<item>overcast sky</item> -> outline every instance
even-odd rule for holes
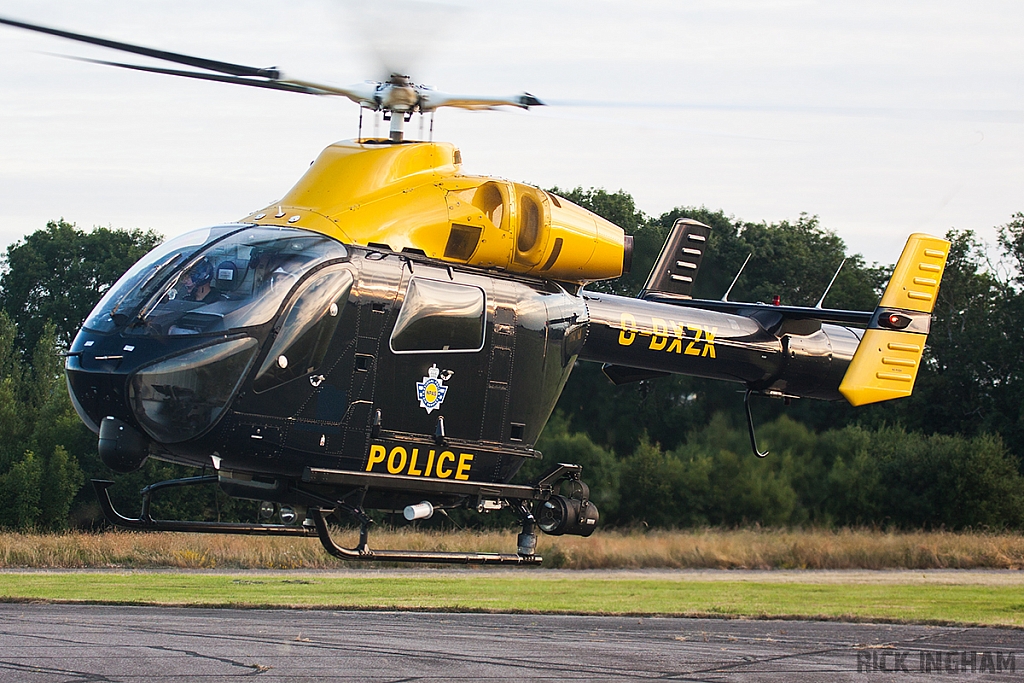
[[[424,10],[411,0],[390,15],[355,12],[335,0],[153,0],[143,3],[124,0],[0,0],[0,16],[226,61],[280,68],[293,77],[343,85],[381,76],[373,45],[408,67],[414,80],[451,92],[500,95],[529,91],[554,106],[501,113],[440,111],[434,136],[460,145],[467,172],[497,175],[542,186],[624,188],[647,214],[656,215],[680,205],[704,205],[750,221],[796,219],[802,211],[815,215],[869,261],[893,262],[910,232],[942,234],[951,227],[976,229],[987,240],[1024,205],[1024,4],[1018,0],[817,2],[809,0],[656,1],[529,0],[451,4],[443,14]],[[166,235],[241,217],[283,195],[325,145],[356,135],[358,107],[346,101],[130,72],[51,57],[50,52],[131,62],[131,56],[0,26],[0,248],[60,216],[83,227],[152,228]]]

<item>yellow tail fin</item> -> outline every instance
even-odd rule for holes
[[[872,320],[861,341],[838,390],[851,404],[856,406],[908,396],[912,393],[930,324],[930,315],[934,307],[949,248],[949,241],[916,232],[910,236]]]

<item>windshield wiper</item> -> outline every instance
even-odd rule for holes
[[[151,273],[139,286],[129,289],[118,301],[111,309],[108,314],[115,324],[120,324],[117,317],[117,313],[122,304],[134,293],[138,292],[140,300],[145,297],[149,286],[157,276],[179,260],[182,256],[182,252],[178,252],[171,256],[162,263],[154,267]],[[128,317],[121,313],[121,317],[126,320]]]

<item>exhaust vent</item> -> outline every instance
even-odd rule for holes
[[[694,220],[682,218],[676,221],[641,294],[641,299],[649,293],[668,294],[690,299],[693,285],[702,260],[711,228]]]

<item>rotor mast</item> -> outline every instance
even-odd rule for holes
[[[389,140],[393,143],[401,143],[404,139],[404,125],[421,105],[421,98],[415,86],[407,75],[393,73],[381,89],[380,107],[385,113],[390,115],[390,129]]]

